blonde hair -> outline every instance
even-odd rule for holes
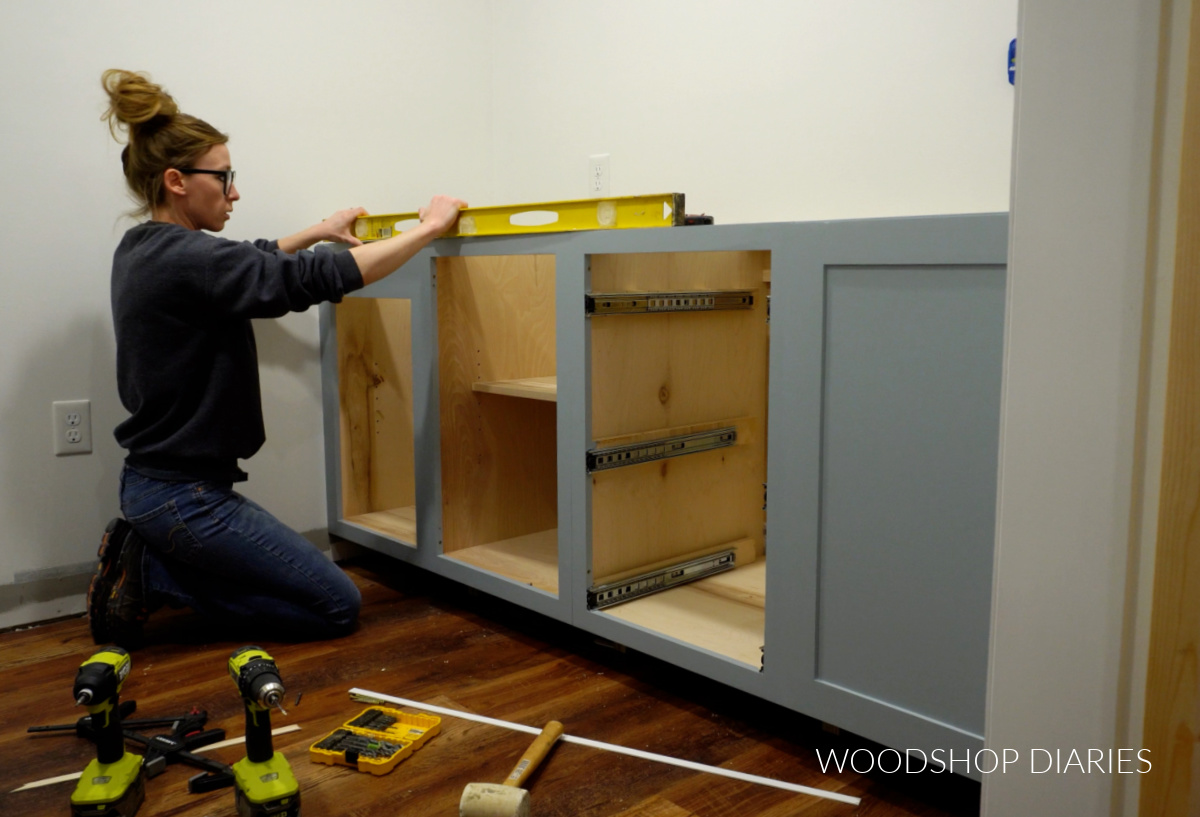
[[[121,131],[127,132],[127,145],[120,154],[127,185],[139,207],[134,211],[135,215],[146,216],[165,201],[163,174],[166,169],[190,167],[213,146],[228,143],[228,136],[202,120],[180,112],[174,99],[160,85],[153,83],[146,74],[110,68],[103,73],[101,82],[110,104],[100,119],[107,120],[113,139],[122,142]]]

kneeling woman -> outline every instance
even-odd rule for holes
[[[113,520],[101,541],[100,560],[88,594],[89,621],[95,641],[137,647],[147,615],[163,605],[192,608],[214,622],[285,638],[316,639],[343,635],[353,628],[362,602],[355,584],[313,544],[232,488],[247,477],[237,462],[256,454],[265,438],[252,318],[275,318],[326,301],[339,302],[345,294],[390,274],[453,224],[464,201],[437,196],[423,212],[420,225],[390,239],[363,246],[350,232],[362,208],[347,209],[294,235],[274,241],[234,242],[207,233],[221,231],[239,199],[226,136],[202,120],[180,112],[170,94],[141,74],[111,69],[101,79],[110,103],[106,116],[114,136],[127,131],[128,143],[121,155],[127,185],[147,220],[129,229],[114,253],[111,287],[119,395],[130,416],[115,429],[116,439],[128,452],[120,480],[121,519]],[[344,253],[312,253],[304,250],[322,239],[354,244]]]

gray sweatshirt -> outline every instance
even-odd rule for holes
[[[128,230],[114,253],[111,298],[117,346],[117,374],[120,399],[131,416],[114,429],[117,442],[129,451],[126,464],[145,475],[162,479],[236,481],[246,478],[236,462],[254,455],[265,441],[253,318],[273,318],[326,301],[339,302],[344,294],[363,287],[363,279],[351,254],[301,251],[291,255],[278,250],[276,241],[235,242],[174,224],[147,222]]]

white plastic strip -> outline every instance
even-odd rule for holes
[[[203,746],[191,751],[198,752],[202,752],[243,743],[245,739],[244,736]],[[299,724],[292,724],[290,725],[276,728],[271,731],[272,736],[275,736],[300,730]]]
[[[620,746],[563,734],[559,740],[565,742],[667,764],[696,771],[714,774],[746,782],[754,783],[858,806],[862,800],[856,797],[702,764]],[[350,690],[350,694],[361,701],[380,703],[394,703],[444,715],[468,720],[535,735],[540,734],[541,728],[491,718],[468,712],[446,708],[366,690],[355,688]]]
[[[82,775],[82,771],[51,778],[48,778],[25,784],[13,790],[12,793],[51,785],[63,782],[78,780]],[[225,740],[221,742],[211,744],[189,751],[201,752],[233,745],[244,743],[244,737]],[[271,735],[278,735],[300,730],[300,725],[294,724],[277,728],[272,730]]]
[[[62,782],[66,782],[79,779],[82,775],[82,771],[46,779],[25,784],[17,788],[12,790],[13,793],[50,785]]]

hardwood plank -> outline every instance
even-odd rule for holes
[[[617,817],[694,817],[693,813],[681,808],[672,802],[656,796],[643,801],[635,806],[620,813]]]
[[[347,694],[355,686],[541,727],[550,718],[562,720],[569,734],[864,797],[860,814],[881,817],[974,817],[978,812],[978,784],[947,776],[821,774],[813,747],[871,745],[847,735],[829,736],[813,721],[633,652],[614,652],[568,626],[478,594],[415,568],[369,554],[346,567],[364,594],[359,630],[342,640],[297,644],[262,639],[252,630],[219,633],[189,613],[155,614],[148,626],[149,645],[137,652],[122,697],[137,701],[139,716],[177,714],[195,706],[208,711],[209,724],[236,736],[244,733],[244,711],[224,665],[235,647],[258,642],[277,659],[286,687],[286,717],[273,712],[272,725],[300,724],[301,731],[276,738],[275,747],[287,757],[302,788],[303,814],[360,817],[451,815],[467,783],[501,780],[530,741],[529,736],[446,716],[430,742],[383,777],[310,762],[307,746],[364,708]],[[527,786],[541,817],[712,817],[745,814],[851,817],[853,807],[574,745],[559,744]],[[81,770],[95,751],[76,736],[34,737],[24,733],[27,725],[73,721],[82,714],[69,695],[76,669],[94,650],[84,620],[75,618],[0,635],[0,665],[6,669],[6,701],[0,715],[0,795],[9,814],[42,817],[65,814],[72,785],[61,784],[14,794],[10,790],[30,780]],[[234,813],[230,790],[190,796],[185,789],[193,768],[174,764],[149,781],[141,814],[199,817]],[[234,763],[245,750],[233,746],[211,754]]]

